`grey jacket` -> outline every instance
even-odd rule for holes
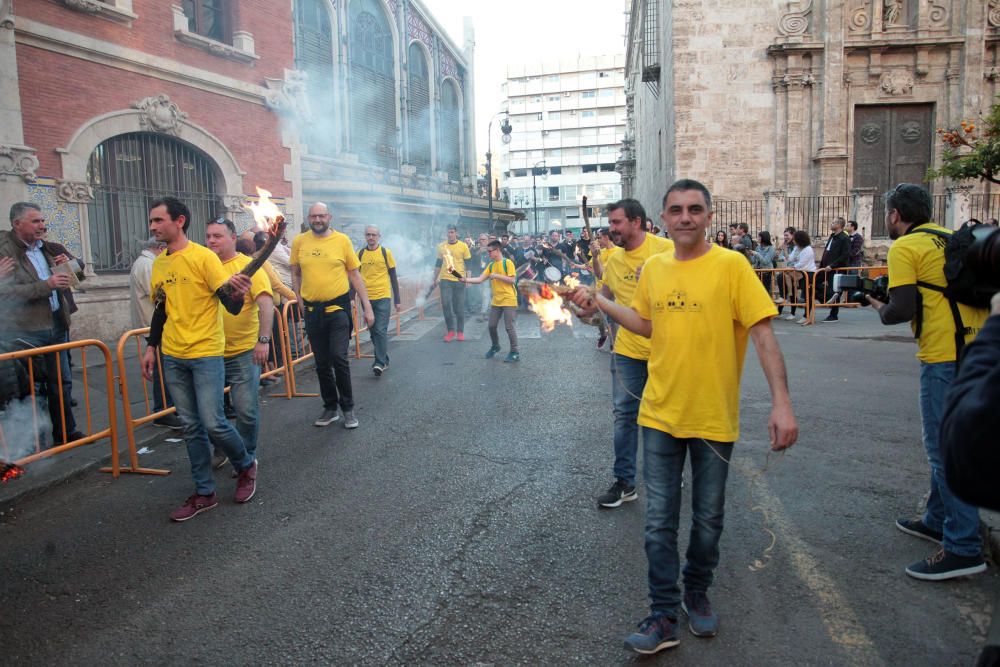
[[[60,308],[56,313],[52,312],[49,301],[49,296],[52,290],[45,281],[39,279],[36,269],[27,256],[27,246],[11,231],[0,231],[0,257],[11,257],[15,259],[15,268],[13,273],[5,279],[0,280],[0,329],[8,331],[39,331],[52,328],[55,316],[59,318],[56,323],[68,328],[70,323],[70,308],[63,290],[57,290]],[[57,254],[49,243],[43,242],[42,251],[51,268],[55,265],[54,259]]]

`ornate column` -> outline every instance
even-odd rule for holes
[[[853,200],[852,208],[853,214],[853,220],[857,223],[863,237],[867,241],[872,238],[872,229],[874,222],[876,212],[874,210],[874,199],[877,192],[877,188],[853,188],[850,190]]]
[[[777,244],[787,224],[786,211],[786,191],[781,189],[764,190],[766,210],[767,227],[772,238],[772,242]]]
[[[947,201],[945,221],[933,221],[955,231],[966,221],[971,217],[971,194],[974,186],[970,185],[954,185],[946,188]]]
[[[13,202],[28,199],[28,185],[35,181],[38,162],[34,149],[24,145],[16,46],[14,36],[15,19],[11,0],[0,0],[0,204],[7,206]],[[0,228],[9,228],[9,222],[5,213],[0,218]]]

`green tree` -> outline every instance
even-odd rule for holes
[[[927,173],[928,180],[944,176],[956,180],[981,179],[1000,184],[1000,101],[992,105],[989,114],[981,120],[981,127],[971,121],[961,121],[959,128],[939,128],[937,131],[945,146],[942,156],[942,166],[938,169],[929,169]]]

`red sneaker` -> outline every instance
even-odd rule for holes
[[[454,331],[448,331],[448,332],[444,337],[444,342],[448,343],[455,339],[456,335]]]
[[[237,503],[245,503],[249,501],[255,493],[255,483],[257,475],[257,460],[248,468],[240,472],[237,478],[237,486],[234,500]]]
[[[208,495],[200,495],[196,494],[189,497],[182,506],[174,510],[170,515],[171,520],[178,522],[182,522],[192,518],[205,511],[212,509],[218,505],[217,497],[214,492]]]
[[[462,342],[466,341],[465,340],[464,333],[462,332],[458,332],[457,335],[457,341]]]

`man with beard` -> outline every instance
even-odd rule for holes
[[[354,413],[354,403],[347,349],[352,331],[350,286],[361,300],[366,323],[370,328],[374,323],[374,315],[364,282],[359,271],[360,263],[349,237],[330,228],[332,217],[326,204],[317,201],[308,211],[310,231],[294,238],[290,255],[293,286],[313,351],[324,411],[314,422],[314,426],[325,427],[339,419],[338,406],[343,413],[345,429],[357,428],[359,423]]]

